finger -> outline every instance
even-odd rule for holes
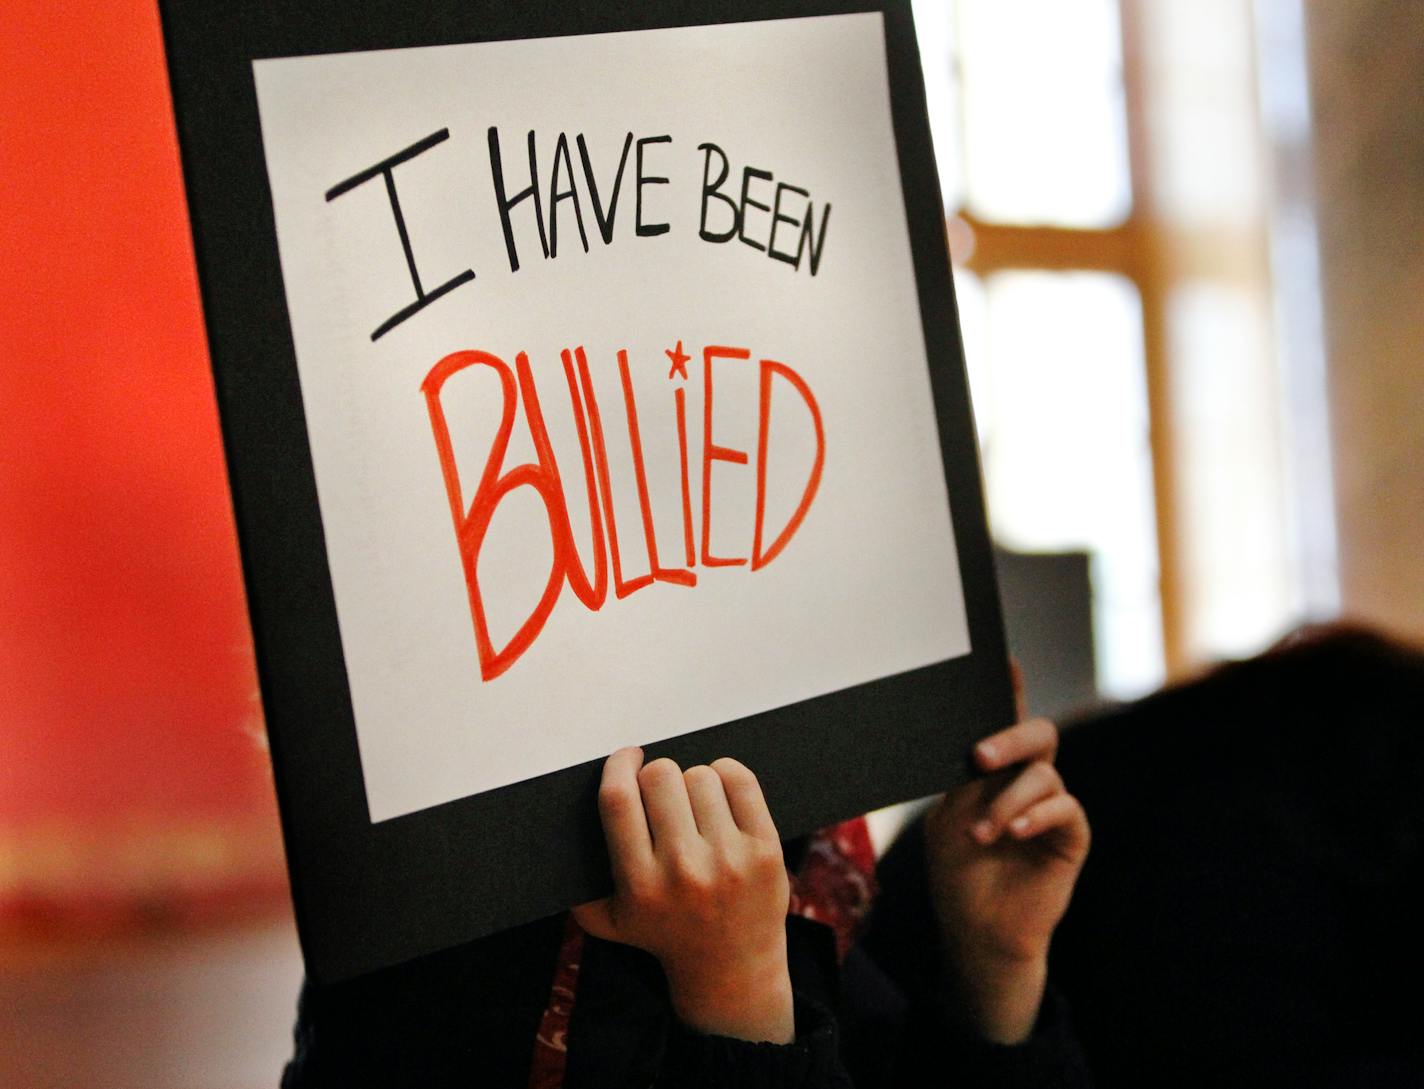
[[[981,740],[974,748],[974,759],[982,771],[998,770],[1019,762],[1041,760],[1051,762],[1057,753],[1058,735],[1056,726],[1047,719],[1034,717]]]
[[[588,934],[607,940],[617,940],[618,929],[612,915],[610,899],[603,899],[576,906],[572,910],[573,917],[580,927]]]
[[[732,814],[721,777],[712,767],[700,765],[688,769],[683,777],[692,811],[699,834],[708,840],[724,840],[737,833],[738,829]]]
[[[743,833],[762,839],[779,841],[779,836],[756,776],[741,763],[731,758],[724,757],[714,762],[711,766],[720,776],[732,816],[737,826]]]
[[[1076,798],[1065,792],[1053,795],[1039,802],[1014,818],[1008,826],[1008,832],[1014,839],[1027,840],[1055,833],[1061,837],[1059,852],[1070,858],[1079,859],[1086,853],[1090,837],[1090,831],[1085,812]]]
[[[638,776],[638,783],[652,836],[654,856],[664,852],[668,847],[697,837],[697,829],[682,772],[676,763],[667,758],[660,758],[643,767]]]
[[[620,889],[625,887],[628,874],[652,863],[652,841],[638,780],[643,758],[642,749],[624,748],[613,753],[605,762],[598,797],[599,809],[616,884]]]
[[[1037,803],[1055,794],[1063,793],[1062,779],[1052,765],[1042,761],[1035,761],[1019,772],[990,802],[982,818],[976,822],[970,833],[982,844],[992,843],[1013,820]]]

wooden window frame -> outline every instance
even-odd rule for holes
[[[963,267],[983,278],[1005,270],[1087,271],[1117,274],[1134,284],[1141,299],[1145,374],[1159,572],[1159,588],[1165,673],[1169,680],[1183,676],[1190,668],[1187,647],[1184,558],[1179,543],[1179,497],[1176,485],[1172,416],[1169,399],[1167,312],[1169,278],[1165,232],[1152,210],[1144,105],[1148,89],[1142,68],[1142,36],[1135,0],[1119,0],[1125,109],[1132,202],[1128,216],[1121,225],[1103,228],[1072,228],[984,222],[962,208],[957,216],[971,228],[975,245]]]

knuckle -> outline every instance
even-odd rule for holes
[[[697,903],[713,900],[720,887],[713,875],[706,873],[693,873],[686,876],[682,883],[685,898]]]
[[[717,853],[711,861],[711,872],[717,885],[724,889],[735,888],[743,884],[747,875],[747,869],[743,859],[729,852],[723,851]]]
[[[661,757],[645,765],[638,773],[638,781],[641,787],[656,783],[673,775],[681,775],[677,764],[669,758]]]
[[[994,799],[985,812],[985,816],[997,825],[1001,825],[1009,819],[1011,815],[1020,808],[1020,804],[1006,792]]]
[[[684,779],[688,786],[707,783],[718,778],[717,773],[710,767],[706,765],[697,765],[687,769],[683,774]]]
[[[784,874],[785,870],[778,844],[768,845],[760,841],[749,840],[733,849],[719,854],[716,862],[720,881],[729,888],[740,889],[762,886],[780,874]]]
[[[1059,772],[1053,765],[1045,761],[1040,761],[1035,766],[1039,778],[1043,785],[1051,789],[1055,792],[1061,792],[1064,788],[1063,781]]]
[[[704,864],[702,860],[697,859],[685,854],[673,870],[674,879],[681,894],[697,899],[710,896],[719,886],[719,875],[714,867]]]
[[[624,898],[630,907],[637,913],[645,913],[660,906],[663,894],[662,884],[652,875],[644,872],[628,876],[623,890]]]
[[[633,800],[632,792],[625,784],[617,783],[606,783],[600,786],[598,793],[598,803],[601,810],[607,813],[619,814],[625,812],[631,807]]]
[[[1059,729],[1054,722],[1046,718],[1040,718],[1035,720],[1042,739],[1042,746],[1051,754],[1056,753],[1059,737]]]
[[[770,885],[787,879],[785,866],[779,858],[758,857],[749,868],[748,877],[751,883],[760,886]]]
[[[746,783],[755,784],[757,780],[755,774],[742,763],[733,758],[727,757],[722,757],[713,762],[711,767],[725,782],[734,783]]]
[[[780,871],[785,869],[784,855],[779,841],[772,840],[754,839],[750,848],[750,856],[752,865],[760,870],[775,870]]]
[[[700,876],[706,869],[701,853],[688,844],[676,844],[668,846],[664,853],[663,861],[666,871],[673,880],[684,883]]]

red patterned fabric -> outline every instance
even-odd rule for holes
[[[550,989],[550,996],[536,1035],[529,1079],[529,1089],[562,1089],[567,1061],[567,1040],[570,1018],[576,998],[577,984],[585,933],[570,914],[567,920],[564,937]]]
[[[816,832],[812,837],[800,871],[792,877],[792,892],[789,912],[829,925],[835,933],[838,956],[843,960],[859,934],[868,916],[877,888],[875,877],[875,853],[864,816]]]
[[[800,871],[791,876],[791,894],[788,912],[831,926],[835,934],[838,955],[843,960],[864,925],[875,895],[875,853],[865,818],[858,817],[813,833]],[[567,1061],[567,1033],[575,1000],[584,933],[570,914],[550,990],[550,996],[536,1036],[528,1089],[562,1089]]]

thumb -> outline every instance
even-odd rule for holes
[[[617,934],[618,930],[611,911],[611,897],[575,906],[572,910],[573,918],[585,932],[599,938],[614,941],[619,940]]]

